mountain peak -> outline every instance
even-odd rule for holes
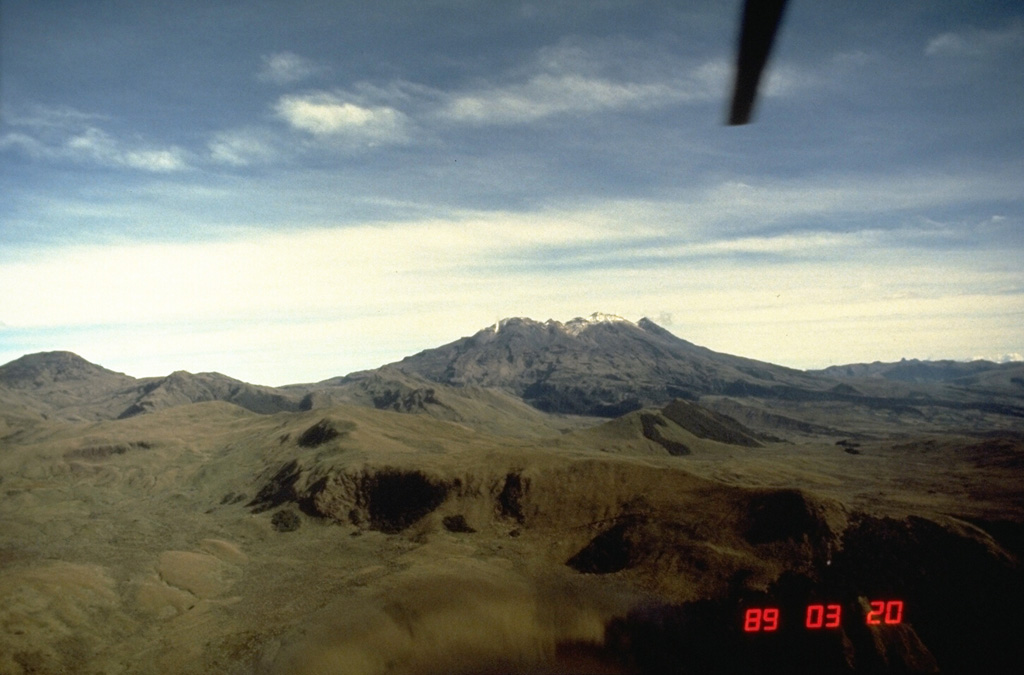
[[[577,317],[567,322],[562,326],[565,331],[573,335],[577,335],[584,330],[597,325],[606,324],[622,323],[629,325],[636,325],[630,321],[618,315],[595,312],[587,317]]]
[[[92,363],[72,352],[66,351],[51,351],[25,355],[0,367],[0,381],[11,386],[41,386],[52,383],[84,380],[100,376],[116,376],[130,379],[125,375],[111,371]]]
[[[484,330],[496,334],[509,327],[520,327],[553,328],[573,336],[577,336],[583,331],[596,325],[620,323],[631,326],[637,326],[632,322],[618,315],[599,312],[595,312],[586,317],[576,317],[564,323],[550,318],[544,323],[525,317],[508,317],[500,320]]]
[[[662,405],[675,398],[692,400],[708,394],[730,394],[734,392],[772,392],[787,388],[821,389],[824,385],[811,377],[781,367],[714,352],[681,339],[646,318],[635,323],[613,314],[596,313],[564,322],[552,320],[541,322],[526,318],[507,318],[469,337],[405,358],[394,366],[403,372],[444,384],[499,388],[546,412],[612,417],[649,405]]]

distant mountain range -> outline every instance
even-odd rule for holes
[[[683,399],[735,418],[762,432],[814,433],[833,432],[840,435],[865,425],[965,428],[1024,429],[1024,363],[925,361],[841,365],[815,371],[801,371],[747,358],[719,353],[683,340],[646,318],[635,323],[614,315],[596,314],[566,322],[508,318],[468,336],[371,371],[363,371],[310,384],[270,387],[249,384],[218,373],[175,372],[165,377],[138,379],[103,368],[69,352],[32,353],[0,367],[0,405],[7,414],[86,420],[125,418],[183,404],[216,400],[229,402],[258,413],[307,410],[342,402],[420,414],[471,424],[496,424],[540,430],[573,426],[564,416],[613,417]]]
[[[0,401],[6,408],[26,414],[73,420],[121,419],[144,413],[185,404],[216,400],[230,402],[255,412],[266,413],[299,409],[299,400],[274,388],[250,384],[216,373],[193,374],[180,370],[167,376],[139,379],[98,366],[71,352],[57,351],[27,355],[0,367]]]

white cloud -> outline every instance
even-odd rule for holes
[[[334,136],[364,139],[368,141],[395,142],[404,139],[405,134],[406,118],[400,111],[388,106],[368,106],[351,101],[341,94],[321,92],[312,94],[283,96],[275,106],[277,114],[294,128],[319,136]]]
[[[258,79],[280,85],[291,84],[305,80],[318,73],[322,69],[309,59],[291,52],[285,51],[263,56],[263,66],[257,75]]]
[[[31,116],[13,118],[11,125],[26,130],[9,132],[0,139],[0,150],[15,149],[35,159],[50,161],[64,160],[130,168],[149,172],[162,173],[180,171],[188,168],[187,154],[182,148],[175,146],[158,147],[135,139],[119,139],[93,123],[102,116],[86,114],[67,108],[37,108]]]
[[[183,151],[178,149],[170,150],[136,150],[123,152],[119,161],[126,166],[153,172],[167,172],[178,171],[186,168]]]
[[[940,34],[930,39],[925,49],[925,54],[929,56],[961,56],[978,57],[996,53],[1024,46],[1024,23],[1019,21],[1004,28],[996,29],[980,29],[971,27],[957,32],[948,32]]]

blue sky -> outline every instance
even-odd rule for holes
[[[679,336],[714,349],[801,368],[908,357],[1017,359],[1024,348],[1024,10],[1016,1],[791,2],[752,126],[724,127],[740,3],[622,1],[566,2],[191,2],[3,0],[0,12],[0,363],[34,351],[65,349],[135,377],[211,369],[264,385],[311,381],[379,365],[474,332],[506,315],[563,320],[600,311],[657,320]]]

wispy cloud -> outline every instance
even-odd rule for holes
[[[277,157],[278,153],[270,134],[256,129],[238,129],[216,133],[208,142],[207,147],[210,159],[216,163],[239,167],[268,162]]]
[[[628,106],[647,107],[662,105],[669,101],[691,97],[665,83],[625,83],[578,75],[542,73],[531,77],[527,82],[477,91],[455,96],[442,111],[443,116],[454,121],[493,124],[510,124],[525,123],[556,114],[583,113]]]
[[[539,50],[529,65],[505,76],[500,80],[471,89],[450,92],[439,112],[440,117],[453,121],[480,124],[523,124],[554,115],[584,114],[607,110],[655,108],[673,104],[711,100],[721,95],[729,69],[725,62],[713,61],[689,63],[650,52],[630,43],[602,43],[597,45],[561,44]]]
[[[772,179],[728,180],[710,185],[691,199],[689,212],[708,225],[727,223],[733,233],[752,230],[787,231],[796,220],[820,219],[823,224],[852,215],[866,216],[883,213],[902,222],[908,214],[950,206],[1013,199],[1019,191],[1013,179],[998,173],[965,172],[960,174],[894,173],[876,173],[872,175],[838,175],[786,180]]]
[[[287,51],[262,56],[263,65],[256,76],[259,80],[279,85],[293,84],[310,78],[323,70],[320,66],[306,58],[288,51]]]
[[[942,33],[931,38],[925,48],[926,55],[937,57],[941,56],[954,57],[975,57],[991,55],[1011,50],[1018,50],[1024,47],[1024,22],[1017,21],[1003,28],[993,29],[983,29],[971,27],[960,31]]]

